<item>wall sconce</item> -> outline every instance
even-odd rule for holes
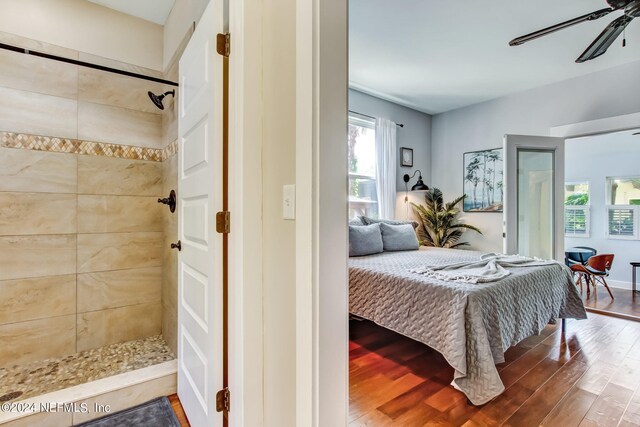
[[[409,181],[414,178],[417,173],[418,175],[418,179],[416,183],[411,187],[411,191],[425,191],[430,189],[423,181],[422,176],[420,170],[416,170],[411,176],[408,174],[404,174],[403,178],[405,185],[405,200],[404,198],[405,206],[405,211],[406,209],[405,215],[406,219],[409,219],[408,198],[408,194],[409,190],[408,185]]]
[[[418,179],[416,183],[411,187],[411,191],[424,191],[429,190],[429,187],[425,184],[424,184],[420,170],[416,170],[411,176],[409,174],[405,174],[403,178],[403,179],[405,183],[405,190],[408,191],[408,184],[410,180],[414,178],[417,173],[418,175]]]

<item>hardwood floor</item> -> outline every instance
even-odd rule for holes
[[[640,426],[640,323],[591,313],[586,321],[569,320],[564,338],[558,326],[548,326],[540,336],[530,337],[506,352],[506,363],[497,366],[506,389],[502,395],[481,407],[471,406],[464,395],[449,385],[453,377],[453,371],[439,353],[419,343],[366,321],[350,321],[350,426],[488,426],[498,425],[523,426]]]
[[[610,288],[614,296],[614,300],[612,301],[604,286],[598,285],[595,294],[592,289],[589,299],[587,297],[585,288],[581,295],[586,307],[598,310],[634,317],[640,320],[640,294],[634,296],[631,290],[615,288]]]
[[[169,400],[174,411],[176,415],[181,427],[190,427],[190,425],[187,418],[183,408],[181,404],[177,394],[172,395],[168,396]]]

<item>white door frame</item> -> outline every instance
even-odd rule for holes
[[[262,178],[261,167],[262,137],[261,108],[262,66],[261,45],[262,33],[261,14],[256,12],[262,2],[249,0],[234,0],[229,3],[229,31],[231,35],[231,47],[229,79],[229,198],[231,217],[231,230],[229,238],[229,385],[231,396],[230,426],[253,426],[260,427],[264,425],[263,370],[262,242]]]
[[[347,153],[346,149],[347,127],[348,56],[347,47],[347,0],[296,0],[296,272],[296,425],[303,427],[346,426],[348,415],[348,294],[347,271],[348,248],[347,237]]]
[[[505,186],[504,221],[505,227],[504,252],[510,254],[518,253],[518,237],[517,233],[518,223],[518,192],[517,188],[518,154],[519,149],[541,149],[553,151],[553,168],[554,206],[553,221],[554,233],[553,250],[555,259],[559,261],[564,258],[564,170],[565,166],[564,141],[559,137],[520,135],[506,134],[504,140],[504,154]]]

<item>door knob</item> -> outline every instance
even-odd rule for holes
[[[175,212],[176,204],[176,194],[174,190],[171,190],[170,193],[169,197],[165,198],[160,198],[158,199],[158,203],[165,204],[169,206],[170,210],[171,213]]]
[[[181,242],[179,239],[177,243],[171,243],[171,249],[178,249],[178,251],[181,251]]]

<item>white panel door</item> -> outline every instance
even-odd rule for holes
[[[197,427],[222,425],[223,414],[216,412],[216,392],[222,388],[223,333],[222,310],[222,236],[216,232],[215,213],[222,210],[222,133],[223,101],[222,57],[216,52],[216,34],[223,31],[223,6],[220,0],[211,0],[180,60],[178,183],[179,238],[182,244],[178,266],[178,394],[191,425]]]
[[[555,259],[560,261],[564,259],[564,138],[559,138],[517,135],[506,135],[504,143],[505,153],[505,190],[504,213],[505,230],[504,249],[505,253],[532,256],[548,259]]]

